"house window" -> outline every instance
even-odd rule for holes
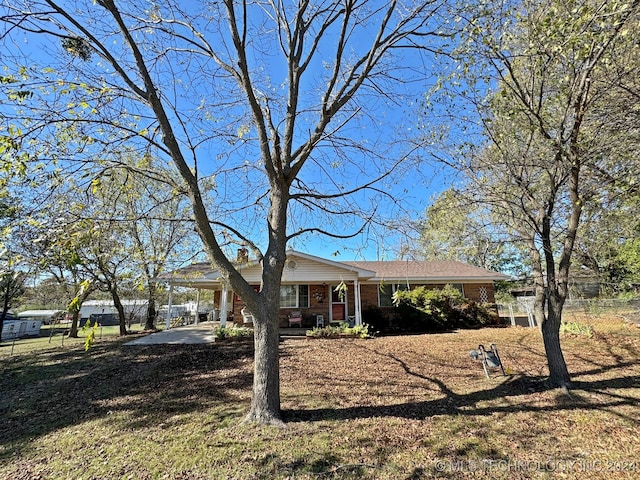
[[[399,290],[409,290],[408,284],[386,284],[388,285],[381,284],[378,290],[379,294],[379,306],[386,307],[393,306],[393,302],[392,298],[394,293]]]
[[[280,308],[307,308],[309,305],[309,289],[308,285],[282,285],[280,289]]]
[[[308,308],[309,306],[309,286],[307,285],[298,285],[298,307],[303,308]]]
[[[450,283],[447,285],[449,285],[457,290],[464,296],[464,291],[463,284],[459,283]]]

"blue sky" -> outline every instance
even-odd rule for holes
[[[201,174],[216,173],[215,201],[230,208],[224,215],[225,220],[242,229],[262,246],[264,222],[254,222],[264,207],[258,204],[250,211],[240,210],[241,204],[254,201],[265,190],[251,189],[265,180],[256,175],[259,156],[255,142],[255,133],[245,117],[246,112],[233,103],[234,83],[221,82],[213,76],[200,75],[204,70],[190,70],[176,62],[154,63],[154,74],[160,81],[162,92],[182,108],[182,122],[188,123],[190,142],[204,142],[197,150]],[[338,134],[346,139],[357,141],[368,153],[346,146],[337,153],[326,147],[319,148],[299,176],[307,185],[328,191],[350,188],[376,175],[376,170],[383,161],[392,161],[406,154],[419,131],[422,98],[441,70],[429,54],[407,50],[397,53],[398,58],[386,66],[385,75],[380,81],[387,95],[375,95],[376,89],[363,90],[349,105],[343,116],[338,115],[331,128],[353,112],[359,112]],[[360,206],[377,208],[379,213],[395,222],[405,223],[407,218],[416,220],[422,215],[435,194],[447,188],[450,181],[429,159],[429,150],[415,150],[414,167],[398,171],[375,187],[398,200],[398,207],[383,196],[358,195],[352,200]],[[289,247],[320,256],[336,255],[336,259],[391,259],[406,239],[401,235],[374,224],[352,239],[336,239],[315,235],[294,240]],[[283,121],[286,106],[280,97],[286,86],[286,71],[277,55],[277,43],[273,39],[252,44],[250,58],[258,91],[273,99],[271,106],[276,121]],[[112,69],[94,57],[88,65],[66,56],[57,42],[14,32],[18,53],[25,55],[25,63],[42,67],[73,63],[79,75],[89,73],[112,80]],[[331,43],[336,40],[329,35],[304,81],[298,126],[298,140],[303,141],[307,131],[313,128],[315,119],[311,111],[319,102],[318,95],[334,53]],[[295,229],[312,226],[327,227],[326,220],[316,215],[305,217],[304,210],[292,210],[291,226]],[[356,55],[364,46],[362,39],[372,35],[366,31],[355,34],[348,46],[350,55]],[[358,226],[352,222],[340,222],[332,228],[338,235],[356,231]],[[113,55],[128,58],[121,51],[120,40],[114,36],[108,45]],[[89,1],[87,25],[91,28],[100,21],[94,14],[97,7]],[[138,113],[144,119],[144,110],[129,104],[131,115]],[[213,62],[197,59],[198,67],[212,68]],[[222,133],[209,137],[212,124]],[[147,41],[154,41],[154,35],[140,31]],[[148,126],[140,119],[135,127],[141,129]],[[102,107],[115,112],[116,104]],[[77,80],[71,72],[66,80]],[[131,121],[132,116],[124,116],[122,121]]]

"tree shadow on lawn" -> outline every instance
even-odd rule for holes
[[[142,428],[174,422],[175,415],[206,410],[211,407],[219,411],[221,405],[248,403],[252,383],[253,343],[189,345],[120,346],[115,342],[102,342],[86,353],[76,348],[55,353],[44,352],[14,358],[3,363],[0,372],[2,395],[0,401],[0,460],[16,455],[34,438],[56,430],[106,416],[110,413],[127,413],[123,420],[128,428]],[[619,406],[639,406],[638,398],[626,392],[640,387],[640,375],[619,375],[615,378],[589,380],[588,376],[611,372],[613,377],[626,367],[637,366],[635,362],[622,362],[620,356],[615,363],[588,363],[590,369],[574,373],[576,397],[547,405],[537,403],[527,395],[548,390],[543,376],[529,375],[508,377],[489,388],[458,395],[440,378],[419,374],[395,354],[374,352],[401,366],[405,373],[441,393],[437,398],[398,404],[341,408],[300,409],[283,411],[285,420],[291,422],[308,422],[383,417],[418,419],[441,415],[491,415],[498,412],[528,412],[584,409],[609,411]],[[478,403],[499,399],[511,399],[510,405],[492,405],[477,407]],[[599,395],[604,401],[585,400],[579,397],[582,391]]]
[[[448,415],[488,416],[498,413],[504,413],[585,410],[604,410],[640,425],[640,419],[626,416],[610,409],[623,406],[640,406],[640,397],[621,394],[620,390],[640,389],[640,375],[631,375],[599,380],[587,381],[573,380],[571,395],[561,395],[554,404],[540,405],[529,401],[517,402],[519,396],[525,399],[527,395],[552,390],[548,385],[544,376],[516,375],[509,376],[492,388],[461,394],[454,393],[442,380],[413,372],[405,362],[394,355],[376,352],[400,364],[407,374],[437,386],[443,396],[437,399],[388,405],[360,406],[341,408],[327,408],[287,410],[283,412],[286,422],[312,422],[328,420],[349,420],[382,417],[394,417],[421,420],[431,416]],[[573,378],[590,375],[599,374],[632,366],[637,366],[637,362],[621,362],[614,365],[601,365],[591,370],[573,373]],[[515,400],[506,405],[492,405],[478,408],[477,403],[495,400],[500,398],[511,398]],[[579,392],[586,392],[604,397],[606,401],[594,402],[584,398]]]
[[[75,349],[53,354],[49,352],[15,358],[3,364],[0,373],[2,396],[0,400],[0,453],[0,459],[15,454],[32,438],[63,428],[118,412],[127,412],[130,420],[126,427],[137,428],[169,422],[176,413],[184,414],[237,400],[238,392],[249,392],[252,384],[253,343],[223,344],[126,346],[115,345],[111,342],[102,342],[86,352]]]

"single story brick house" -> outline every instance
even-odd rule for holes
[[[289,327],[292,313],[302,313],[301,327],[312,327],[321,322],[327,324],[348,321],[354,324],[361,324],[363,320],[362,310],[372,306],[393,313],[392,296],[397,289],[409,289],[424,285],[434,288],[441,288],[448,284],[460,289],[464,296],[479,303],[494,303],[494,281],[510,279],[506,275],[452,260],[436,261],[336,261],[296,251],[289,249],[282,279],[280,319],[280,327]],[[165,282],[171,287],[178,286],[214,290],[214,300],[216,311],[228,313],[219,317],[222,322],[243,323],[242,309],[245,305],[241,298],[233,293],[219,274],[207,262],[189,266],[161,276],[158,280]],[[246,249],[239,249],[236,268],[248,282],[258,288],[261,280],[261,264],[249,259]]]

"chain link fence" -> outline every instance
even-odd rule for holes
[[[85,342],[90,329],[79,329],[77,338],[68,337],[70,324],[64,323],[57,323],[49,325],[42,325],[39,331],[34,335],[3,335],[0,345],[0,358],[4,358],[24,354],[36,353],[40,351],[56,349],[73,349],[84,350]],[[95,341],[98,342],[104,339],[119,337],[119,325],[113,326],[100,326],[95,333]],[[135,324],[129,329],[132,331],[142,330],[142,327]]]
[[[566,301],[563,312],[563,322],[583,323],[602,331],[608,331],[620,328],[621,322],[627,325],[640,327],[640,299],[623,300],[619,299],[572,299]],[[515,326],[530,327],[537,327],[533,312],[533,297],[520,297],[513,302],[497,304],[499,314],[505,323]]]

